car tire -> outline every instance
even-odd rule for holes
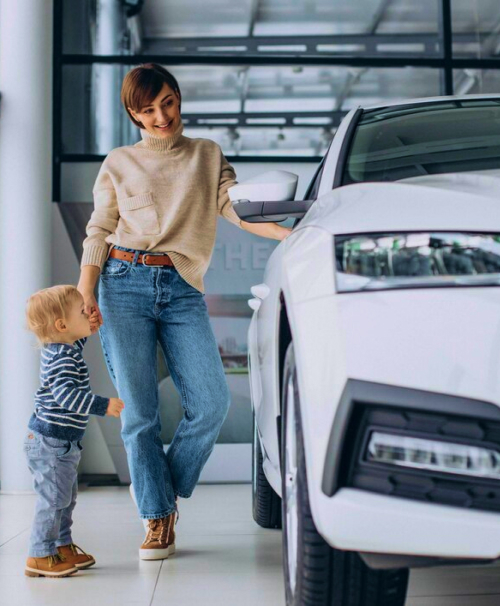
[[[253,516],[256,523],[263,528],[281,528],[281,499],[276,493],[268,481],[264,473],[263,466],[263,458],[255,419],[254,415],[253,422],[252,468],[252,494]]]
[[[403,606],[405,602],[409,573],[408,569],[388,570],[373,570],[366,565],[357,553],[334,549],[319,535],[312,517],[309,502],[299,396],[293,342],[286,352],[283,383],[281,447],[282,479],[283,559],[286,600],[286,606]]]

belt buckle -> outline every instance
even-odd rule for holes
[[[143,266],[149,266],[145,262],[146,257],[151,256],[162,256],[166,253],[145,253],[147,254],[143,254],[142,262]]]

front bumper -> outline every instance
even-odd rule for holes
[[[319,532],[330,545],[343,550],[384,554],[404,554],[423,557],[473,559],[496,559],[500,557],[500,514],[432,504],[385,496],[356,489],[342,488],[331,498],[319,498],[315,510],[314,519]]]
[[[447,440],[475,446],[487,446],[500,450],[500,408],[490,403],[458,397],[361,381],[348,381],[337,410],[328,445],[323,473],[322,492],[314,517],[319,530],[326,540],[337,548],[367,552],[407,554],[436,557],[492,559],[500,556],[500,480],[482,478],[418,469],[401,468],[394,465],[368,462],[365,457],[367,440],[373,430],[434,440]],[[332,519],[342,523],[332,524]]]

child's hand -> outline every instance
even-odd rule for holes
[[[95,312],[90,315],[89,319],[90,323],[91,333],[94,334],[99,330],[100,324],[100,317],[98,312]]]
[[[122,400],[118,398],[110,398],[109,403],[107,410],[106,415],[110,416],[119,417],[121,412],[124,408],[124,404]]]
[[[90,328],[90,329],[93,335],[94,334],[98,331],[101,324],[99,312],[95,311],[89,316]]]

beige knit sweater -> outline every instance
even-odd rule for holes
[[[87,237],[84,241],[81,265],[95,265],[102,268],[109,254],[111,244],[153,252],[167,252],[184,280],[200,291],[204,293],[203,277],[208,268],[214,247],[218,214],[241,228],[241,222],[232,207],[227,191],[235,182],[235,173],[224,157],[219,146],[215,142],[205,139],[191,139],[182,135],[182,122],[176,132],[168,138],[150,136],[146,131],[141,131],[142,141],[134,145],[113,149],[103,162],[93,190],[95,208],[86,228]]]

